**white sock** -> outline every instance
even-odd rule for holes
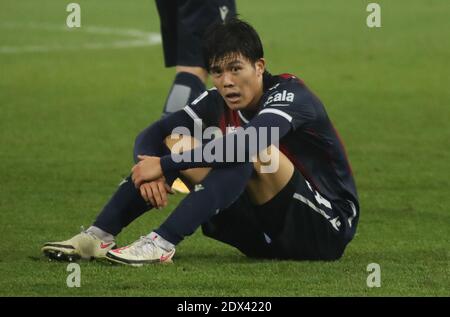
[[[86,231],[93,233],[94,235],[105,242],[113,242],[114,240],[114,236],[103,230],[95,226],[90,226]]]
[[[169,251],[175,248],[175,245],[165,239],[158,234],[154,232],[151,232],[148,236],[150,239],[154,241],[157,246],[167,251]]]

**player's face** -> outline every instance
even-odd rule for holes
[[[251,110],[256,108],[260,99],[263,94],[263,75],[265,68],[265,60],[261,59],[253,63],[241,55],[229,57],[213,63],[210,67],[210,72],[213,83],[225,101],[228,107],[233,110],[246,109]]]

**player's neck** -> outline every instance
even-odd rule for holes
[[[254,97],[249,104],[245,109],[245,111],[252,112],[253,112],[257,111],[259,107],[260,101],[264,93],[263,88],[263,84],[262,79],[258,86],[257,92]]]

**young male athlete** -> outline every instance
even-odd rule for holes
[[[267,72],[261,42],[257,33],[249,24],[238,19],[233,19],[224,24],[217,24],[207,32],[204,42],[204,56],[215,87],[205,92],[185,108],[153,123],[136,142],[135,153],[137,163],[132,169],[132,173],[121,185],[90,228],[67,241],[44,244],[43,251],[47,255],[64,259],[105,257],[110,261],[137,266],[171,261],[175,251],[175,246],[201,226],[205,235],[233,246],[249,257],[304,260],[335,260],[341,257],[346,246],[354,236],[359,216],[359,207],[356,188],[344,148],[321,102],[298,77],[288,74],[274,76]],[[191,192],[159,227],[130,245],[122,248],[114,249],[114,238],[128,224],[153,206],[158,207],[166,203],[170,184],[176,177],[182,177],[191,187]]]

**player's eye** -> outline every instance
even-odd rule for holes
[[[241,69],[241,67],[237,66],[233,67],[232,66],[231,71],[234,73],[238,73]]]
[[[223,72],[219,69],[211,69],[211,72],[210,72],[212,76],[217,77],[219,77],[222,73]]]

